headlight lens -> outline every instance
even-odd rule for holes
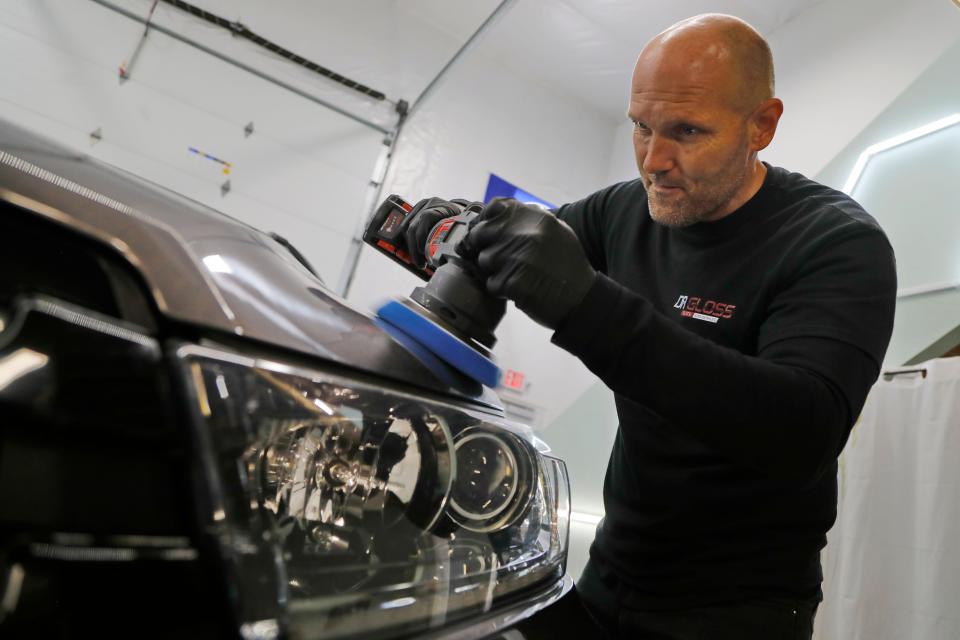
[[[536,459],[532,458],[529,447],[523,446],[514,438],[482,429],[470,429],[459,434],[455,441],[455,465],[458,474],[451,491],[450,517],[465,529],[477,532],[495,531],[508,526],[525,510],[534,494],[530,491],[532,481],[531,474],[536,468]]]
[[[208,348],[188,346],[177,351],[197,407],[198,439],[208,473],[204,479],[210,500],[208,524],[237,580],[236,609],[244,629],[287,628],[295,637],[383,637],[436,627],[490,608],[506,596],[563,575],[567,541],[568,487],[564,463],[538,451],[528,430],[483,413],[327,373],[244,358]]]

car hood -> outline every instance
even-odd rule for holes
[[[196,202],[147,181],[9,125],[0,124],[0,198],[58,222],[105,243],[118,252],[141,273],[160,312],[171,319],[267,343],[409,385],[499,408],[499,403],[493,391],[463,376],[396,330],[371,315],[358,310],[331,291],[284,247],[269,235]]]

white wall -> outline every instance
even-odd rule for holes
[[[774,56],[777,76],[777,94],[784,100],[785,110],[775,140],[765,155],[765,160],[811,176],[818,172],[895,99],[916,77],[957,39],[960,10],[949,0],[825,0],[768,36]]]
[[[881,153],[871,159],[853,193],[884,226],[897,254],[899,285],[904,292],[926,285],[960,282],[960,219],[957,208],[960,192],[956,170],[960,163],[960,124]],[[857,156],[868,146],[960,111],[960,84],[956,81],[960,55],[960,36],[955,45],[929,67],[824,169],[817,178],[838,185],[845,181]],[[934,341],[960,326],[960,289],[900,298],[898,302],[895,330],[887,357],[889,366],[937,356],[952,345],[939,345],[932,351],[925,350]],[[960,27],[960,10],[953,21]]]
[[[607,183],[612,184],[637,178],[639,174],[632,143],[633,129],[633,124],[625,118],[617,127],[614,134],[614,140],[607,172]]]
[[[909,3],[840,2],[832,0],[813,9],[771,36],[774,52],[787,60],[778,66],[780,93],[787,105],[780,130],[767,158],[805,173],[836,188],[842,187],[859,155],[867,146],[960,111],[960,83],[956,72],[960,61],[960,9],[949,0],[921,0]],[[956,142],[960,127],[956,127],[874,157],[853,194],[882,224],[897,254],[900,289],[960,281],[960,227],[957,222]],[[960,293],[955,290],[899,299],[894,333],[884,366],[897,366],[918,356],[925,358],[939,356],[924,349],[960,324]],[[817,47],[811,50],[799,29],[815,18],[821,25]],[[808,59],[798,59],[792,52],[810,50]]]

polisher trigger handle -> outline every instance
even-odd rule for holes
[[[474,212],[466,212],[456,216],[446,218],[437,223],[429,235],[425,253],[427,257],[427,264],[435,268],[440,266],[452,257],[458,257],[456,247],[469,231],[469,223],[480,214]]]

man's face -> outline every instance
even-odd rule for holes
[[[628,115],[634,123],[633,140],[637,164],[647,192],[650,214],[655,221],[671,226],[686,226],[699,222],[720,219],[741,204],[738,197],[746,187],[748,169],[751,161],[751,150],[748,139],[748,115],[729,98],[730,86],[719,73],[704,71],[696,65],[662,64],[656,60],[652,63],[641,56],[634,73]]]

